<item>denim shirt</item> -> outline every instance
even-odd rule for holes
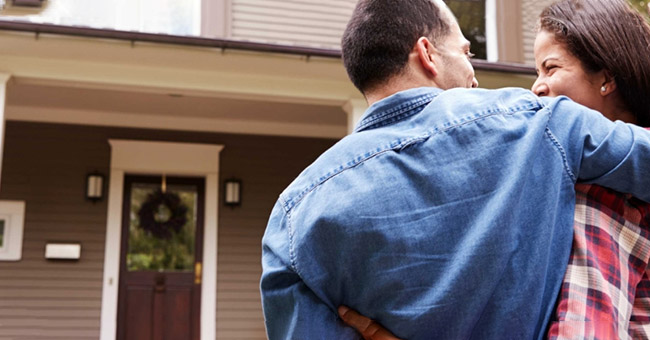
[[[543,338],[567,266],[572,240],[576,182],[594,182],[650,201],[650,134],[635,126],[607,120],[598,113],[564,98],[539,98],[527,90],[510,88],[501,90],[420,88],[403,91],[371,105],[354,132],[341,140],[306,169],[282,193],[273,210],[263,240],[261,290],[268,337],[272,339],[361,339],[337,317],[337,306],[344,304],[375,320],[403,339],[524,339]]]

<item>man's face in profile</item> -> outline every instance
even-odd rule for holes
[[[442,89],[449,89],[457,87],[462,87],[469,88],[478,86],[473,67],[469,61],[472,55],[470,51],[470,42],[464,37],[456,20],[448,7],[440,0],[434,1],[444,19],[448,21],[450,28],[449,34],[438,41],[435,47],[438,52],[439,72],[437,82]]]

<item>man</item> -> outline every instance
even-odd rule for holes
[[[487,90],[469,89],[477,85],[469,59],[469,45],[448,8],[440,0],[360,0],[343,37],[343,59],[350,78],[371,105],[354,132],[319,157],[280,196],[270,218],[263,242],[262,298],[269,339],[355,339],[359,336],[337,318],[337,307],[345,304],[385,326],[404,339],[526,339],[542,337],[566,268],[571,244],[575,181],[591,181],[650,200],[650,134],[637,127],[608,121],[601,115],[563,98],[540,98],[522,89]]]

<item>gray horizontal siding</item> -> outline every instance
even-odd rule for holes
[[[259,293],[261,239],[271,209],[280,191],[308,164],[335,141],[334,140],[251,136],[92,127],[7,121],[0,199],[26,200],[26,211],[22,261],[16,262],[0,262],[0,340],[53,339],[98,339],[99,335],[106,218],[106,202],[94,204],[83,200],[85,174],[95,170],[108,174],[110,158],[109,138],[157,140],[219,144],[226,145],[221,155],[221,178],[236,177],[243,181],[242,206],[233,209],[220,206],[217,276],[217,339],[266,339]],[[81,260],[77,262],[58,262],[44,260],[44,244],[53,241],[74,241],[82,244]]]
[[[522,16],[523,46],[525,62],[526,64],[535,65],[535,60],[533,50],[539,16],[542,10],[547,6],[556,1],[554,0],[522,0]]]
[[[83,198],[85,174],[93,169],[106,169],[106,160],[98,160],[96,154],[104,154],[109,150],[104,146],[83,143],[83,136],[68,135],[65,131],[56,131],[49,129],[21,129],[9,122],[6,129],[2,184],[0,195],[3,199],[25,200],[26,204],[22,260],[18,262],[0,262],[0,336],[15,339],[97,339],[99,335],[99,318],[101,299],[101,286],[106,216],[106,207],[102,204],[88,204]],[[77,262],[65,262],[49,261],[44,258],[44,249],[47,242],[80,242],[82,246],[81,260]]]
[[[340,39],[356,3],[355,0],[321,1],[299,0],[232,0],[231,7],[231,38],[243,40],[336,49],[340,48]]]

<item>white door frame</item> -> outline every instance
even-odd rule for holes
[[[197,176],[205,178],[205,212],[201,300],[200,323],[200,336],[202,340],[216,339],[216,280],[218,221],[218,195],[219,189],[218,180],[220,152],[224,145],[122,140],[110,139],[111,153],[111,168],[108,197],[108,206],[101,313],[100,340],[115,340],[117,335],[118,289],[119,284],[121,225],[124,177],[126,173],[133,174],[164,174],[168,176]]]
[[[2,158],[4,147],[4,137],[6,117],[5,115],[7,84],[12,75],[5,73],[0,73],[0,171],[2,168]]]

